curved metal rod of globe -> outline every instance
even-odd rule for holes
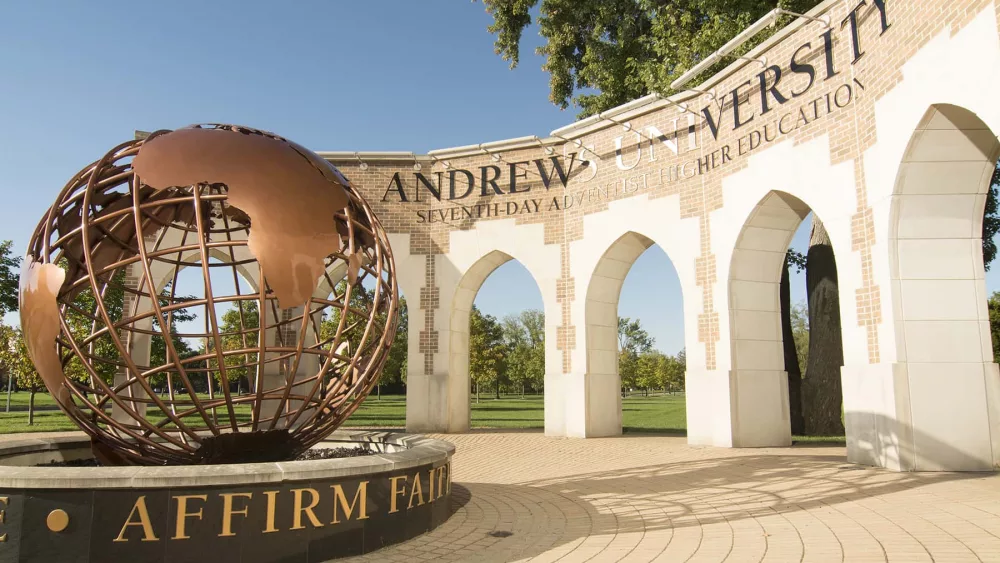
[[[52,347],[57,359],[46,383],[62,409],[94,441],[96,453],[108,462],[139,464],[204,463],[287,459],[321,440],[346,419],[374,387],[396,332],[398,293],[389,239],[373,211],[345,177],[315,154],[275,135],[243,127],[213,125],[158,132],[146,139],[122,143],[72,177],[33,233],[26,264],[61,269],[65,278],[54,297],[59,313],[56,341],[36,345],[31,355],[36,364]],[[320,255],[322,274],[310,281],[293,264],[311,264]],[[22,288],[22,300],[38,305],[44,294]],[[203,316],[205,330],[190,328],[194,316]],[[184,271],[201,273],[199,283],[188,278]],[[304,237],[311,237],[308,246],[295,244]]]

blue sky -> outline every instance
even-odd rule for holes
[[[0,168],[0,239],[12,238],[21,255],[32,230],[65,182],[78,170],[140,129],[174,128],[197,122],[230,122],[270,130],[316,150],[401,150],[417,152],[534,134],[541,136],[574,120],[576,109],[562,111],[548,102],[548,79],[533,49],[541,42],[534,28],[524,34],[520,67],[513,72],[493,51],[493,38],[485,29],[492,21],[481,2],[434,2],[271,2],[255,1],[87,3],[70,1],[4,2],[0,8]],[[622,290],[620,314],[640,318],[662,350],[673,354],[683,346],[679,288],[671,264],[655,246],[637,261]],[[514,263],[503,266],[488,279],[476,302],[486,311],[499,316],[542,305],[538,293],[511,290],[534,284],[523,269]],[[804,280],[793,281],[793,300],[804,299]],[[665,293],[674,296],[652,304],[648,296]],[[795,239],[800,248],[808,237],[807,227]],[[997,274],[989,275],[988,287],[997,288]]]

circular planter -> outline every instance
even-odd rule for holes
[[[35,467],[40,463],[92,458],[89,437],[29,439],[0,443],[0,561],[39,562],[168,562],[191,561],[234,562],[320,562],[370,551],[414,537],[435,528],[450,516],[451,460],[455,446],[443,441],[399,433],[339,430],[315,448],[365,447],[377,452],[372,455],[337,459],[246,464],[156,467]]]

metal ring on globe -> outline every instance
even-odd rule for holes
[[[275,135],[246,127],[212,124],[161,132],[119,145],[71,179],[32,235],[21,281],[21,321],[29,353],[44,383],[63,411],[92,438],[95,454],[106,464],[157,465],[279,461],[292,458],[337,429],[375,386],[396,332],[398,291],[388,236],[365,200],[335,167],[311,151]]]

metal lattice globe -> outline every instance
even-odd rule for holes
[[[92,437],[98,457],[106,463],[154,464],[290,460],[340,426],[374,387],[396,332],[398,294],[387,236],[367,203],[336,168],[312,152],[273,134],[236,126],[208,125],[160,132],[116,147],[70,180],[36,230],[30,244],[21,283],[21,322],[29,352],[43,381],[64,412]]]

